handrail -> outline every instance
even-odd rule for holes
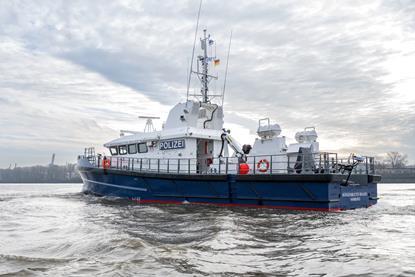
[[[104,166],[103,159],[109,160],[109,164],[108,168],[118,170],[140,172],[153,172],[161,174],[199,174],[218,175],[239,174],[240,160],[236,157],[226,157],[205,159],[197,158],[180,158],[172,159],[123,157],[115,156],[105,157],[101,155],[91,156],[82,156],[89,160],[93,166],[100,168]],[[339,165],[344,163],[347,159],[339,158],[337,153],[321,152],[315,153],[291,153],[275,155],[262,155],[248,156],[246,162],[248,166],[249,170],[246,174],[251,175],[261,175],[266,174],[270,175],[283,174],[325,174],[329,173],[338,174],[342,174]],[[375,161],[373,157],[363,157],[363,162],[354,168],[353,174],[375,174]]]

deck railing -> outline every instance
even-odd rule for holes
[[[229,157],[201,159],[193,158],[181,158],[173,159],[118,157],[104,157],[100,155],[96,155],[84,157],[88,159],[93,166],[100,168],[106,168],[127,171],[175,174],[216,174],[220,175],[235,174],[261,175],[268,174],[311,174],[344,173],[339,165],[351,163],[350,159],[339,158],[337,153],[320,152],[318,153],[307,153],[303,154],[299,153],[275,155],[266,155],[248,156],[245,163],[236,157]],[[354,168],[352,174],[375,174],[375,161],[373,157],[360,157],[364,160]],[[246,172],[242,172],[240,164],[242,163],[247,164],[248,168]],[[103,162],[105,158],[108,162]]]

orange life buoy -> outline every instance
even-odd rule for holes
[[[260,160],[257,164],[257,169],[258,171],[263,173],[268,171],[268,170],[270,166],[270,162],[268,160],[264,159]]]
[[[245,163],[241,163],[239,166],[239,174],[244,175],[248,174],[249,172],[249,165]]]
[[[110,160],[111,159],[103,159],[103,168],[105,169],[110,168],[111,163]]]

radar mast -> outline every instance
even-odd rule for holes
[[[213,78],[217,81],[218,77],[209,74],[209,64],[213,63],[214,65],[218,65],[221,61],[215,56],[217,55],[211,56],[208,55],[208,48],[214,46],[215,42],[212,38],[210,34],[207,34],[207,30],[205,28],[203,31],[203,36],[200,40],[202,52],[202,55],[197,56],[197,71],[192,70],[191,73],[197,76],[201,84],[200,94],[189,94],[197,98],[203,103],[210,103],[213,98],[217,97],[221,97],[223,95],[210,94],[209,88],[209,84]]]
[[[231,35],[228,50],[223,88],[221,92],[217,91],[213,91],[209,89],[209,85],[212,80],[217,80],[218,78],[217,73],[216,76],[209,74],[209,68],[211,63],[215,66],[220,65],[220,59],[217,58],[216,53],[216,42],[212,39],[210,34],[208,34],[206,29],[203,30],[203,37],[200,38],[200,44],[202,52],[201,55],[197,56],[197,68],[194,70],[195,49],[199,26],[199,22],[202,6],[202,0],[200,2],[195,29],[192,53],[191,57],[189,74],[187,80],[187,93],[186,100],[188,101],[190,96],[196,98],[200,103],[207,104],[212,104],[218,106],[223,106],[224,95],[226,84],[226,79],[228,71],[228,65],[230,49],[230,44],[232,36],[232,32]],[[201,84],[200,92],[194,91],[193,94],[189,94],[193,74],[197,76]],[[216,100],[217,104],[212,103],[212,100]]]
[[[156,130],[153,124],[153,119],[160,119],[160,117],[148,116],[140,116],[137,118],[141,119],[145,119],[146,120],[146,124],[144,128],[144,133],[151,132],[157,131]]]

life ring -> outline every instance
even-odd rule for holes
[[[105,169],[110,168],[111,164],[111,163],[110,159],[103,159],[103,168]]]
[[[270,162],[268,160],[264,159],[260,160],[257,164],[257,169],[258,171],[263,173],[268,171],[268,170],[270,166]]]

